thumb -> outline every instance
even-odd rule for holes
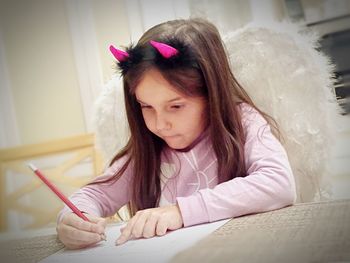
[[[89,214],[85,214],[87,218],[88,218],[91,223],[94,223],[100,226],[100,230],[102,228],[104,230],[107,224],[107,220],[101,217],[97,217],[97,216]]]
[[[88,218],[90,222],[95,223],[97,223],[101,220],[103,220],[103,218],[90,214],[88,214],[84,213],[84,215]]]

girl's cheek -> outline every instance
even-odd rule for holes
[[[145,121],[150,119],[150,113],[148,111],[144,110],[142,112],[143,117]]]
[[[152,120],[154,119],[150,113],[143,113],[143,117],[147,127],[152,131],[153,129],[153,125],[151,124],[155,121]]]

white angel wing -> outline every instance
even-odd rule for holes
[[[93,120],[95,129],[95,137],[96,145],[102,154],[106,166],[120,149],[121,150],[125,146],[130,135],[126,116],[124,98],[123,86],[121,78],[118,76],[113,76],[104,86],[102,91],[95,103]]]
[[[317,44],[317,36],[313,33],[300,33],[300,28],[295,25],[284,23],[278,23],[261,26],[251,24],[237,31],[227,34],[224,38],[232,66],[233,72],[240,83],[245,89],[259,108],[271,116],[276,120],[285,139],[283,143],[287,151],[296,181],[298,196],[297,201],[301,202],[321,200],[329,198],[331,194],[329,163],[329,155],[335,133],[333,118],[339,111],[332,88],[333,82],[333,67],[326,56],[316,50]]]

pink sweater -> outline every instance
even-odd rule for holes
[[[246,132],[246,141],[244,150],[247,173],[246,177],[235,178],[224,183],[218,184],[217,169],[217,158],[210,142],[209,136],[205,136],[187,152],[176,151],[170,148],[165,148],[167,159],[163,152],[161,166],[161,181],[162,191],[160,206],[178,203],[183,219],[184,227],[254,213],[262,212],[281,208],[294,203],[296,196],[295,183],[286,152],[280,143],[273,135],[264,118],[254,109],[246,104],[241,104],[243,126]],[[130,201],[131,197],[131,188],[130,182],[134,173],[129,167],[118,181],[108,185],[101,185],[97,184],[84,187],[69,198],[81,211],[103,217],[114,215],[118,209]],[[122,166],[127,158],[122,158],[109,167],[102,176],[110,177]],[[59,213],[59,221],[65,213],[70,212],[70,208],[66,207]]]

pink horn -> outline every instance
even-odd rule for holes
[[[109,48],[114,57],[120,62],[126,61],[128,59],[129,55],[128,53],[122,50],[117,49],[112,45],[111,44]]]
[[[158,51],[164,58],[168,59],[176,55],[179,51],[176,49],[166,44],[158,42],[151,40],[150,43],[153,47],[157,49]]]

